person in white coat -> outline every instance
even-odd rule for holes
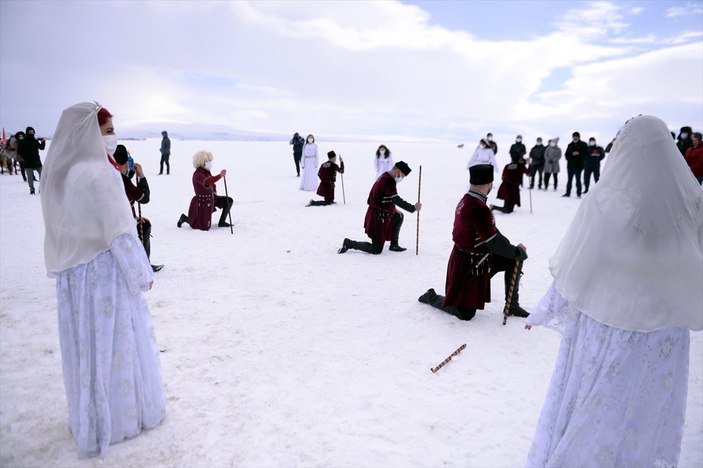
[[[690,330],[703,330],[703,193],[689,171],[664,122],[654,116],[639,116],[628,121],[619,133],[602,178],[580,205],[550,264],[553,283],[525,323],[528,330],[534,325],[547,325],[562,332],[562,340],[552,378],[528,456],[527,467],[571,467],[584,466],[633,467],[678,466],[686,408],[689,360]]]
[[[153,272],[145,251],[136,234],[136,225],[116,164],[112,158],[117,143],[110,112],[95,103],[84,102],[65,109],[59,119],[43,169],[41,199],[45,229],[44,254],[47,273],[56,279],[58,326],[64,382],[68,406],[68,427],[76,442],[79,458],[105,456],[109,445],[135,436],[143,430],[157,426],[165,417],[165,397],[159,357],[149,310],[143,292],[153,287]]]
[[[490,142],[484,139],[481,139],[479,144],[467,164],[466,168],[467,172],[471,166],[482,164],[489,164],[493,166],[495,174],[500,172],[495,158],[495,154],[492,149]]]
[[[315,143],[315,139],[313,135],[309,134],[303,147],[301,162],[301,166],[303,170],[300,183],[299,189],[306,191],[316,191],[318,184],[318,178],[317,174],[318,166],[318,148]]]
[[[376,175],[376,179],[381,175],[386,172],[390,171],[394,167],[394,162],[390,150],[384,145],[380,145],[377,149],[374,162],[375,164]]]

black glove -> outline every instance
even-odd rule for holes
[[[526,260],[528,257],[526,251],[519,247],[516,247],[517,255],[517,260],[522,261]]]

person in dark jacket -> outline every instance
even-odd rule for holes
[[[692,128],[688,126],[683,126],[685,127],[681,127],[680,132],[677,138],[677,142],[676,144],[681,154],[685,156],[687,151],[692,145],[691,136]]]
[[[230,227],[231,225],[226,221],[234,200],[230,197],[217,195],[215,183],[225,176],[227,171],[223,169],[218,175],[213,176],[211,172],[211,164],[214,156],[209,151],[199,151],[193,157],[193,163],[195,170],[192,179],[195,194],[190,203],[188,216],[182,213],[176,226],[181,227],[183,223],[188,223],[192,228],[207,231],[211,228],[212,213],[221,207],[222,211],[218,225],[220,227]]]
[[[418,300],[457,317],[461,320],[471,320],[475,315],[477,309],[483,309],[486,303],[491,301],[491,278],[500,271],[505,271],[505,281],[506,305],[511,316],[526,317],[530,315],[519,305],[519,281],[522,262],[527,259],[526,248],[523,244],[513,245],[497,230],[493,214],[486,204],[487,197],[492,188],[493,176],[493,168],[489,165],[475,165],[470,168],[470,189],[457,205],[452,235],[454,244],[448,263],[445,288],[446,297],[437,294],[433,288],[428,289]],[[510,283],[517,264],[519,272],[509,299]]]
[[[605,152],[604,149],[596,144],[596,139],[593,137],[589,139],[588,152],[584,164],[584,194],[588,192],[589,188],[591,175],[593,175],[594,183],[597,183],[600,177],[600,165],[605,156]]]
[[[577,196],[581,198],[582,188],[581,177],[584,166],[584,160],[588,154],[588,147],[585,142],[581,141],[579,132],[574,132],[572,135],[572,141],[567,147],[565,154],[565,158],[567,162],[567,167],[568,179],[566,188],[566,192],[562,197],[569,197],[571,192],[573,178],[576,178],[576,184]]]
[[[495,205],[490,205],[490,209],[499,211],[508,214],[513,212],[515,205],[520,206],[520,185],[522,180],[523,174],[527,173],[524,159],[516,155],[512,157],[512,162],[504,167],[502,175],[502,181],[497,194],[497,198],[504,200],[504,206],[500,207]]]
[[[522,143],[522,135],[517,135],[515,143],[511,145],[509,151],[509,155],[512,162],[522,159],[524,163],[525,156],[527,152],[524,143]],[[520,176],[520,186],[522,186],[522,173]]]
[[[546,149],[542,141],[542,137],[537,137],[535,146],[530,150],[529,157],[529,165],[530,189],[534,189],[534,183],[535,175],[539,173],[538,184],[538,189],[542,189],[542,184],[545,159],[544,155]],[[544,187],[546,191],[547,186],[545,182]]]
[[[26,173],[26,177],[30,190],[30,194],[35,194],[34,181],[34,170],[38,173],[39,181],[41,178],[41,173],[42,165],[39,150],[45,150],[45,141],[43,138],[35,139],[35,130],[31,127],[27,127],[25,133],[25,138],[18,142],[18,153],[24,161],[24,168]]]
[[[297,177],[300,177],[300,163],[302,156],[303,147],[305,143],[305,139],[296,132],[293,137],[288,144],[293,145],[293,152],[295,167],[296,167]]]
[[[165,163],[168,176],[170,173],[170,163],[169,163],[171,148],[171,143],[166,130],[161,132],[162,140],[160,150],[161,155],[160,166],[160,170],[159,175],[163,175],[163,169]]]
[[[423,205],[419,202],[413,205],[402,199],[397,192],[397,184],[412,171],[404,161],[398,161],[391,170],[381,175],[373,185],[367,201],[368,207],[364,224],[365,231],[372,242],[360,242],[344,238],[343,244],[337,253],[342,254],[351,249],[359,250],[376,255],[380,254],[386,241],[390,241],[389,251],[400,252],[407,250],[399,245],[399,234],[403,219],[403,215],[396,210],[396,205],[411,213],[420,210]]]
[[[316,194],[325,198],[321,201],[310,200],[308,206],[326,206],[334,203],[336,176],[337,172],[344,174],[344,163],[340,154],[340,163],[341,167],[336,164],[337,155],[333,150],[328,153],[328,161],[322,164],[318,171],[318,176],[320,179],[320,183]]]
[[[150,189],[146,178],[140,164],[134,163],[134,172],[137,176],[137,186],[134,185],[129,176],[129,153],[124,145],[117,145],[113,157],[115,161],[119,166],[127,198],[130,203],[133,215],[137,223],[137,234],[144,247],[147,257],[150,258],[150,252],[151,224],[148,218],[142,217],[140,213],[135,212],[134,203],[147,204],[150,200]],[[152,270],[156,272],[160,271],[164,265],[155,265],[151,264]]]
[[[495,156],[496,153],[497,154],[498,147],[496,142],[493,139],[493,134],[489,132],[490,133],[487,133],[486,139],[490,146]]]

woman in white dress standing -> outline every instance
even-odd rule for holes
[[[112,164],[110,153],[115,149],[117,142],[110,113],[95,103],[80,103],[63,110],[50,146],[43,172],[41,198],[45,229],[45,262],[49,276],[56,278],[58,321],[64,381],[68,405],[69,427],[76,441],[79,457],[105,456],[109,445],[137,435],[143,429],[157,426],[165,418],[165,400],[159,358],[149,310],[142,291],[151,289],[153,272],[136,232],[135,224],[119,173]]]
[[[527,461],[527,467],[606,466],[631,467],[678,466],[687,397],[690,330],[703,330],[703,192],[691,175],[664,122],[653,116],[640,116],[628,121],[620,131],[601,179],[580,207],[549,265],[554,281],[524,326],[547,325],[562,331],[561,347]]]
[[[384,145],[380,145],[377,150],[375,159],[376,179],[381,175],[386,172],[390,171],[394,165],[394,161],[391,154],[390,150]]]
[[[499,173],[498,166],[495,157],[495,155],[489,142],[485,139],[481,139],[478,146],[467,164],[466,169],[468,171],[470,167],[480,164],[492,164],[495,173]]]
[[[318,169],[318,149],[313,135],[309,134],[303,147],[301,162],[301,166],[303,170],[300,183],[300,190],[309,191],[316,191],[318,184],[318,177],[317,173]]]

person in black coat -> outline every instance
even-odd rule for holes
[[[684,157],[687,150],[692,146],[692,142],[691,138],[692,128],[688,126],[685,126],[680,129],[680,132],[677,138],[677,142],[676,144],[679,150]]]
[[[545,160],[544,156],[546,147],[543,145],[541,137],[537,137],[535,146],[530,150],[529,157],[529,165],[530,189],[534,189],[534,180],[537,173],[539,174],[538,183],[538,189],[542,189],[542,183]],[[545,182],[545,191],[547,184]]]
[[[303,147],[305,143],[305,139],[296,132],[293,137],[288,144],[293,145],[293,152],[295,167],[296,167],[297,177],[300,177],[300,162],[302,157]]]
[[[581,141],[579,132],[574,132],[572,135],[572,141],[567,147],[565,154],[565,158],[567,161],[567,168],[568,178],[566,192],[562,197],[569,197],[571,192],[573,178],[576,178],[576,184],[577,196],[580,198],[582,192],[581,177],[584,167],[584,161],[588,154],[588,147],[585,142]]]
[[[168,176],[170,173],[170,163],[169,161],[170,157],[170,153],[171,143],[167,133],[167,131],[162,131],[162,140],[160,150],[161,155],[160,166],[160,170],[159,175],[163,175],[163,169],[165,163]]]
[[[42,165],[39,150],[45,150],[45,141],[43,138],[35,139],[35,129],[31,127],[27,127],[25,133],[25,138],[18,141],[18,153],[22,158],[24,162],[24,167],[30,189],[30,194],[35,194],[34,181],[34,170],[38,173],[39,181],[41,178],[41,173]]]
[[[600,164],[605,155],[604,149],[596,144],[596,139],[593,137],[589,139],[588,153],[585,159],[584,169],[584,194],[588,192],[590,183],[591,173],[594,178],[594,183],[598,182],[600,175]]]

